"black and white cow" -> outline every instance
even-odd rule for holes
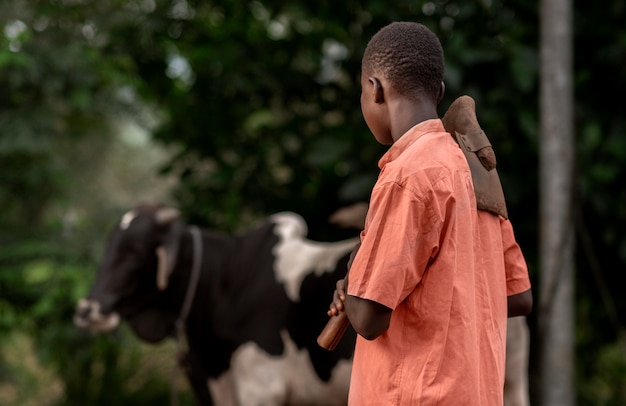
[[[234,236],[183,225],[176,209],[155,205],[141,205],[126,214],[110,236],[106,252],[92,289],[77,305],[74,321],[77,326],[95,331],[111,331],[124,319],[139,338],[153,343],[176,335],[176,325],[183,325],[188,347],[184,363],[187,376],[200,405],[346,405],[354,337],[354,330],[349,330],[337,348],[330,352],[319,347],[315,340],[327,321],[326,313],[337,280],[345,275],[349,255],[358,239],[327,243],[308,240],[306,223],[296,214],[287,212],[272,215],[266,223],[242,235]]]

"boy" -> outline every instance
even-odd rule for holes
[[[501,216],[477,210],[470,170],[463,154],[438,117],[437,106],[443,96],[443,51],[437,37],[422,24],[398,21],[381,29],[369,42],[362,59],[361,82],[361,106],[364,119],[378,142],[391,146],[379,162],[381,172],[373,189],[360,247],[353,256],[348,277],[338,282],[329,316],[344,310],[358,335],[355,351],[349,397],[349,405],[441,405],[502,406],[507,316],[526,315],[532,306],[532,296],[525,262],[508,221]]]

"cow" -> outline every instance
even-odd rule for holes
[[[350,328],[335,351],[326,351],[317,345],[316,339],[329,317],[325,315],[337,280],[345,276],[349,254],[358,241],[358,237],[336,242],[319,242],[306,239],[307,225],[301,216],[291,212],[273,214],[264,223],[241,235],[231,235],[184,224],[177,209],[162,205],[142,204],[125,214],[110,235],[104,256],[90,292],[77,303],[74,320],[76,326],[98,332],[111,331],[125,320],[139,339],[155,343],[171,337],[185,341],[186,354],[180,360],[199,405],[322,405],[329,406],[346,404],[355,332]]]

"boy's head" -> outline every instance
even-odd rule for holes
[[[384,27],[376,33],[368,43],[362,59],[362,76],[382,75],[398,93],[411,100],[426,98],[437,104],[440,98],[444,69],[444,60],[443,49],[436,35],[425,26],[414,22],[394,22]]]

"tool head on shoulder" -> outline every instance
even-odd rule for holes
[[[492,146],[487,136],[478,123],[474,100],[469,96],[465,95],[456,99],[450,106],[442,119],[445,128],[458,143],[468,162],[472,176],[478,209],[488,211],[508,219],[508,214],[502,186],[496,168],[496,157]]]

